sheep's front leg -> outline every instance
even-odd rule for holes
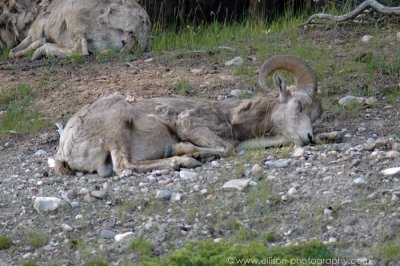
[[[279,135],[279,136],[268,137],[256,138],[251,139],[240,142],[236,147],[236,151],[239,152],[243,150],[252,150],[256,149],[273,147],[286,145],[292,142],[290,139],[284,136]]]

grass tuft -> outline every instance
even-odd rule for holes
[[[12,244],[12,240],[8,235],[4,234],[0,234],[0,250],[9,248]]]
[[[20,134],[36,130],[48,124],[48,121],[42,118],[37,109],[32,105],[31,100],[33,95],[33,91],[28,85],[20,84],[8,90],[0,91],[0,110],[2,113],[0,116],[0,136],[6,136],[12,134]]]
[[[153,249],[153,244],[149,241],[142,238],[138,238],[133,240],[129,243],[129,249],[141,256],[151,256]]]

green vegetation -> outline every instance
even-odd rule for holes
[[[26,241],[32,248],[34,250],[44,245],[47,240],[47,236],[41,232],[31,231],[26,234]]]
[[[282,265],[322,265],[322,259],[334,259],[334,255],[327,246],[317,241],[313,241],[305,242],[300,244],[283,247],[266,247],[263,243],[254,241],[248,244],[235,244],[223,241],[217,243],[210,239],[190,242],[182,249],[177,250],[171,254],[162,259],[156,258],[143,257],[139,265],[145,265],[149,266],[158,265],[178,265],[227,265],[228,262],[231,265],[255,264]],[[307,261],[302,261],[303,258]],[[267,258],[269,263],[266,262]]]
[[[12,244],[12,238],[5,234],[0,234],[0,250],[9,248]]]
[[[178,80],[175,84],[173,88],[174,95],[175,94],[185,96],[192,96],[194,95],[194,91],[190,82],[184,79],[182,80]]]
[[[141,256],[151,256],[153,248],[153,244],[149,241],[145,239],[142,238],[138,238],[133,240],[129,243],[129,249],[133,251],[137,254]]]
[[[24,260],[21,265],[24,266],[37,266],[36,260],[32,259],[26,259],[28,260]]]
[[[34,92],[29,86],[22,84],[15,86],[11,89],[0,91],[0,108],[4,113],[0,117],[0,136],[15,134],[19,134],[36,130],[42,127],[49,122],[43,119],[37,109],[33,106],[31,102]]]
[[[89,258],[86,263],[86,266],[108,266],[109,264],[107,258],[103,257],[95,256]]]
[[[397,238],[397,240],[392,240],[381,243],[377,243],[372,252],[373,255],[381,260],[385,262],[398,261],[400,258],[400,242]]]

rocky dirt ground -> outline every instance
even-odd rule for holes
[[[0,138],[0,231],[11,236],[13,243],[10,248],[0,251],[0,265],[20,265],[23,260],[34,259],[40,265],[83,265],[92,256],[105,257],[112,264],[137,261],[139,255],[126,247],[128,240],[142,238],[153,243],[153,255],[165,255],[180,247],[188,240],[212,238],[243,242],[254,239],[260,239],[271,245],[283,245],[314,239],[337,244],[337,256],[351,259],[366,258],[364,265],[377,265],[387,261],[380,249],[392,245],[399,248],[400,226],[400,175],[384,175],[383,170],[400,166],[399,148],[400,138],[400,102],[398,98],[391,104],[377,96],[378,103],[373,107],[350,110],[328,110],[314,126],[317,133],[335,130],[346,130],[343,142],[301,148],[287,147],[242,153],[233,157],[211,161],[196,169],[167,170],[137,175],[126,170],[123,175],[104,179],[94,174],[78,173],[74,176],[57,176],[47,163],[49,158],[55,154],[58,142],[56,129],[50,126],[38,132]],[[150,97],[176,93],[178,83],[189,84],[188,93],[212,99],[229,95],[235,88],[243,91],[255,88],[255,76],[252,82],[235,72],[235,67],[227,67],[219,58],[206,55],[173,57],[166,53],[153,60],[140,59],[129,62],[114,59],[100,64],[91,57],[84,63],[61,60],[33,62],[26,59],[2,62],[0,66],[0,85],[5,89],[20,83],[44,88],[43,92],[32,101],[53,122],[66,120],[84,104],[92,102],[101,96],[117,91],[136,97]],[[341,43],[335,37],[350,41],[359,40],[359,36],[353,37],[350,31],[333,31],[322,34],[311,33],[304,38],[320,38],[340,53]],[[40,196],[60,198],[64,202],[55,212],[37,212],[34,207],[35,199]],[[383,76],[375,81],[375,88],[389,86],[399,88],[400,75]],[[336,100],[350,94],[352,83],[329,96]],[[224,188],[227,182],[239,178],[242,186],[235,188]],[[354,60],[354,54],[342,54],[338,60]],[[116,241],[114,235],[128,233],[122,241]],[[227,60],[236,56],[233,51],[226,54]],[[263,58],[257,58],[253,66],[261,64]],[[328,80],[323,88],[331,85]]]

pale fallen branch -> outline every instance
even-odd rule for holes
[[[367,8],[371,8],[376,11],[383,14],[388,15],[400,15],[400,7],[389,7],[385,6],[374,0],[367,0],[362,3],[356,8],[352,11],[346,14],[338,16],[333,15],[324,13],[320,13],[310,16],[308,20],[300,26],[306,26],[304,25],[315,23],[314,20],[317,19],[332,20],[330,21],[340,22],[355,18],[356,17]]]

